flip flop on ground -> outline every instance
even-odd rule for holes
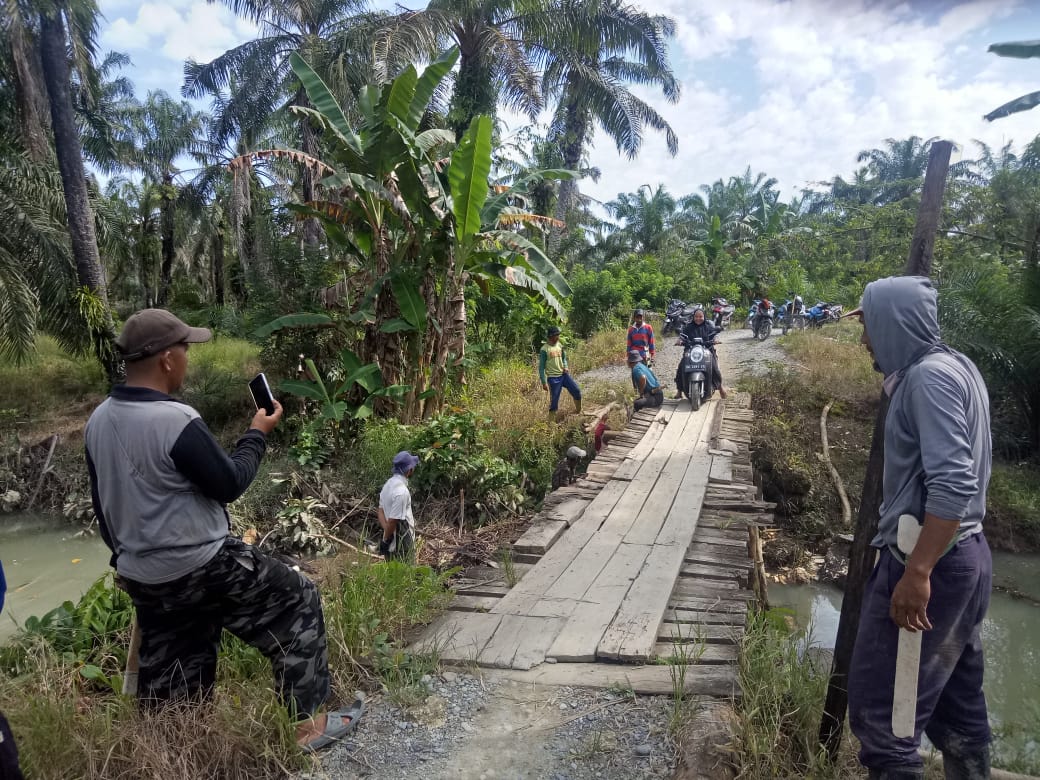
[[[358,697],[349,709],[333,711],[327,713],[325,730],[320,735],[301,747],[304,752],[314,753],[328,747],[341,740],[355,729],[358,721],[364,712],[364,704],[363,699]]]

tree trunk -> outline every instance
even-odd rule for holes
[[[138,272],[143,294],[142,308],[151,308],[154,304],[152,282],[152,268],[149,256],[150,252],[148,238],[150,230],[150,217],[142,221],[139,233],[138,243],[139,265]]]
[[[222,307],[225,305],[225,287],[224,274],[225,252],[225,235],[226,227],[222,219],[218,224],[216,233],[213,237],[211,246],[212,278],[215,305]]]
[[[566,117],[563,137],[558,140],[564,168],[576,172],[580,165],[584,150],[584,145],[588,130],[588,118],[584,110],[572,99],[566,109]],[[577,180],[561,180],[554,216],[558,221],[566,223],[577,205],[579,194]],[[555,261],[565,228],[553,225],[550,229],[547,245],[547,253]]]
[[[460,62],[447,117],[449,127],[456,133],[456,138],[461,139],[469,127],[474,117],[482,114],[495,118],[499,94],[488,62],[483,50],[483,43],[480,29],[475,26],[470,26],[459,34]]]
[[[162,256],[159,285],[156,300],[157,306],[164,307],[167,303],[171,284],[175,253],[174,233],[175,229],[175,211],[174,207],[175,191],[172,176],[168,171],[163,178],[160,209],[161,217],[161,236]]]
[[[75,128],[70,87],[71,72],[67,55],[65,27],[60,10],[55,10],[53,15],[41,14],[39,38],[43,73],[48,93],[55,146],[66,206],[70,239],[78,280],[100,303],[100,315],[95,322],[87,322],[96,355],[104,367],[111,382],[118,376],[118,364],[113,347],[114,328],[107,292],[107,286],[98,248],[93,212],[90,205],[79,137]]]
[[[15,20],[10,28],[11,54],[15,72],[14,83],[21,139],[31,159],[37,163],[47,159],[50,152],[47,134],[48,126],[47,88],[43,82],[40,53],[32,44],[23,19]]]
[[[312,157],[317,157],[318,145],[316,136],[309,117],[301,115],[300,120],[301,151]],[[306,248],[312,250],[319,246],[322,233],[321,227],[317,220],[313,218],[304,220],[303,229],[303,241]],[[315,175],[312,169],[306,165],[301,165],[302,202],[307,203],[314,201],[316,192]],[[302,107],[312,107],[305,93],[302,88],[297,93],[295,104]]]

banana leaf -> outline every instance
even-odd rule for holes
[[[1008,116],[1012,114],[1024,111],[1029,110],[1040,104],[1040,91],[1036,91],[1019,97],[1001,106],[984,116],[987,121],[991,121]]]

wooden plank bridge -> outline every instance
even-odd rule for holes
[[[609,686],[618,683],[646,693],[671,692],[673,681],[668,664],[683,664],[687,691],[709,695],[739,695],[735,666],[752,589],[758,525],[771,523],[772,505],[756,500],[749,456],[751,414],[749,396],[737,393],[725,401],[711,400],[695,413],[686,401],[667,401],[660,409],[637,412],[623,431],[593,459],[582,479],[551,494],[529,530],[514,544],[514,564],[508,581],[503,571],[478,567],[467,572],[448,611],[429,627],[413,648],[437,651],[444,662],[499,668],[536,681]]]

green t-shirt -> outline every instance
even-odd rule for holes
[[[566,353],[561,342],[557,341],[555,346],[547,343],[542,346],[539,355],[539,377],[542,384],[546,384],[546,377],[560,377],[568,367]]]

